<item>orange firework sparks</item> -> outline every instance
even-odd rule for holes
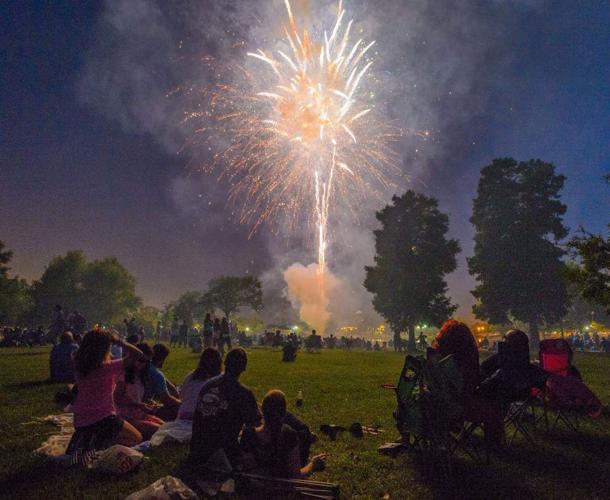
[[[360,202],[377,192],[384,191],[391,185],[389,173],[397,162],[392,145],[401,133],[376,116],[371,93],[362,89],[373,61],[370,53],[374,43],[350,39],[353,21],[346,22],[346,12],[340,0],[333,24],[316,37],[306,29],[301,29],[293,14],[290,2],[285,0],[288,21],[276,50],[248,52],[247,56],[259,63],[249,70],[238,68],[247,82],[246,86],[218,84],[210,93],[206,110],[188,113],[187,119],[201,119],[204,125],[199,130],[216,149],[212,168],[220,167],[222,176],[231,182],[231,198],[241,204],[240,221],[253,224],[253,231],[264,221],[286,216],[293,224],[305,218],[316,225],[319,270],[323,275],[326,265],[329,212],[339,201],[356,214]]]

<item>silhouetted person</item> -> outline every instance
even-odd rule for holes
[[[52,382],[72,383],[76,382],[75,381],[73,357],[79,346],[74,343],[72,333],[65,332],[61,334],[60,343],[53,347],[50,356],[50,374]]]
[[[178,336],[178,347],[187,347],[188,343],[188,327],[186,321],[183,320],[179,327]]]
[[[233,348],[226,356],[224,373],[207,381],[201,389],[195,409],[192,437],[190,447],[190,460],[195,465],[203,466],[212,455],[219,450],[223,450],[233,464],[239,453],[238,437],[244,425],[253,426],[259,423],[260,417],[255,397],[252,391],[241,384],[238,379],[247,368],[247,353],[241,348]]]
[[[220,327],[219,342],[218,347],[222,357],[224,355],[225,345],[227,345],[229,350],[232,348],[231,341],[230,330],[228,321],[226,317],[223,317],[222,322],[221,320]]]

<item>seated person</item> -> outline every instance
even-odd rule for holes
[[[244,428],[240,442],[241,449],[244,453],[243,461],[247,468],[254,470],[257,474],[281,478],[305,478],[317,471],[323,470],[325,465],[325,454],[317,455],[310,461],[303,464],[299,448],[299,438],[297,432],[284,422],[287,415],[285,394],[278,390],[271,390],[265,397],[262,403],[263,425],[257,428]]]
[[[290,340],[288,340],[282,349],[283,354],[282,361],[287,362],[292,362],[296,360],[297,352],[297,348],[295,344]]]
[[[219,351],[208,346],[201,354],[197,368],[186,376],[180,387],[180,393],[181,405],[178,411],[178,419],[185,420],[193,420],[195,408],[200,391],[204,384],[210,379],[217,376],[221,373],[222,363],[222,359]]]
[[[148,439],[163,425],[164,421],[153,414],[154,409],[144,402],[145,387],[148,381],[149,366],[151,362],[153,352],[149,345],[145,343],[136,345],[144,355],[135,359],[130,355],[124,360],[125,368],[124,379],[117,382],[114,398],[118,414],[135,427],[142,435],[144,439]]]
[[[80,454],[94,450],[101,450],[116,444],[131,446],[138,444],[142,439],[141,433],[126,421],[117,415],[113,397],[117,380],[124,376],[124,359],[112,360],[110,350],[114,342],[137,358],[143,353],[136,347],[121,340],[115,332],[100,330],[94,330],[86,334],[79,349],[75,355],[75,376],[78,389],[75,400],[72,404],[75,431],[68,446],[67,454]]]
[[[443,357],[453,355],[463,380],[463,396],[462,403],[464,410],[464,419],[469,422],[482,423],[485,437],[488,445],[494,446],[501,445],[504,441],[504,432],[503,417],[500,406],[475,394],[479,381],[479,354],[475,338],[468,327],[463,323],[453,320],[449,320],[444,323],[432,344],[431,351]]]
[[[505,336],[505,341],[498,344],[498,353],[493,355],[482,363],[481,370],[483,381],[480,386],[480,394],[487,399],[492,399],[504,403],[526,399],[531,393],[532,388],[540,389],[544,387],[547,377],[544,371],[530,362],[529,343],[528,336],[521,330],[511,330]]]
[[[73,356],[78,349],[78,345],[74,343],[72,333],[70,332],[64,332],[60,338],[60,343],[54,346],[50,355],[50,377],[53,382],[71,383],[75,383]]]
[[[163,406],[155,410],[155,415],[165,421],[172,421],[176,419],[179,407],[181,403],[177,389],[166,378],[161,369],[170,352],[169,348],[163,344],[156,344],[153,348],[153,353],[151,362],[148,368],[148,377],[145,389],[144,401],[154,400]]]
[[[261,421],[255,397],[252,391],[241,384],[238,379],[246,369],[247,363],[247,353],[241,348],[234,348],[227,353],[225,360],[225,369],[224,373],[207,381],[203,386],[198,397],[193,423],[189,460],[193,465],[201,467],[219,450],[223,450],[230,462],[234,464],[239,456],[238,437],[244,426],[255,426]]]

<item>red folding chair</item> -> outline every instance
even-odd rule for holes
[[[573,354],[571,347],[567,341],[563,339],[546,339],[540,342],[539,360],[542,368],[550,374],[565,377],[570,375],[572,358]],[[579,426],[579,415],[582,411],[582,408],[578,408],[572,404],[559,401],[552,396],[547,389],[542,392],[541,396],[544,406],[544,417],[546,430],[549,431],[548,411],[550,408],[555,414],[555,419],[550,429],[554,429],[561,422],[571,429],[577,431]]]

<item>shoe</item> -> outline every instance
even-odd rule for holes
[[[322,424],[320,427],[320,432],[321,432],[326,435],[332,440],[336,440],[337,435],[341,432],[347,430],[343,427],[332,424]]]

